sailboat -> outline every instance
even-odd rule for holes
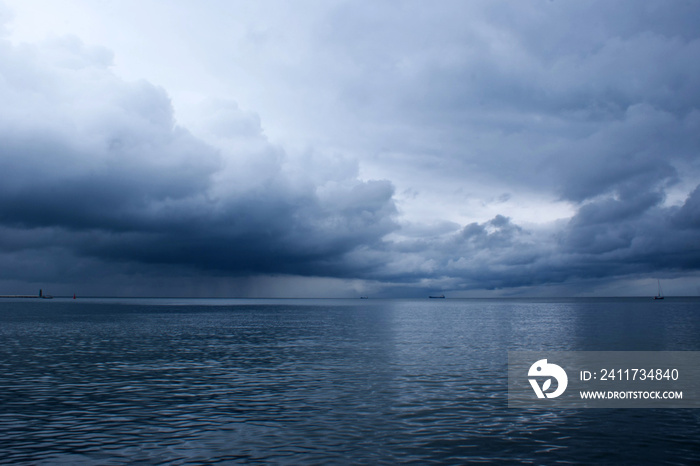
[[[664,297],[662,293],[661,285],[660,284],[660,280],[657,280],[658,284],[658,292],[656,296],[654,296],[654,299],[657,300],[664,299]]]

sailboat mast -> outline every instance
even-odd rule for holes
[[[664,299],[662,292],[662,289],[660,283],[660,279],[657,279],[658,287],[658,292],[654,299]]]

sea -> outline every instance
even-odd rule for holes
[[[0,461],[4,464],[74,464],[97,465],[144,464],[459,464],[478,463],[525,464],[700,464],[700,409],[596,409],[508,408],[507,351],[700,351],[700,298],[667,298],[661,302],[646,298],[534,299],[136,299],[102,298],[8,299],[0,300]]]

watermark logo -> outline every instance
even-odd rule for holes
[[[566,373],[559,365],[548,363],[546,359],[541,359],[534,363],[530,368],[528,372],[528,377],[546,377],[541,386],[538,383],[537,379],[530,378],[529,381],[538,398],[555,398],[563,394],[567,387],[568,383],[568,378]],[[557,381],[556,389],[552,392],[548,392],[552,384],[552,377]]]
[[[508,408],[542,409],[601,408],[700,408],[700,351],[508,351]]]

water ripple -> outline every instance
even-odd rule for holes
[[[471,462],[538,463],[690,463],[700,461],[700,416],[691,410],[588,410],[549,412],[507,409],[506,352],[538,337],[543,321],[557,332],[542,336],[544,344],[564,350],[592,325],[586,318],[600,319],[595,307],[581,310],[576,302],[514,306],[512,302],[467,302],[455,304],[388,301],[381,305],[316,305],[288,303],[277,305],[176,306],[88,304],[80,306],[58,302],[49,307],[27,304],[4,305],[1,309],[0,462],[27,464],[168,464],[262,462],[273,464],[397,464],[459,464]],[[698,341],[671,341],[665,347],[697,350]],[[697,314],[686,313],[686,327],[700,328]],[[676,314],[671,323],[677,327],[684,314]],[[658,333],[657,320],[647,328]],[[626,336],[634,345],[639,335]]]

